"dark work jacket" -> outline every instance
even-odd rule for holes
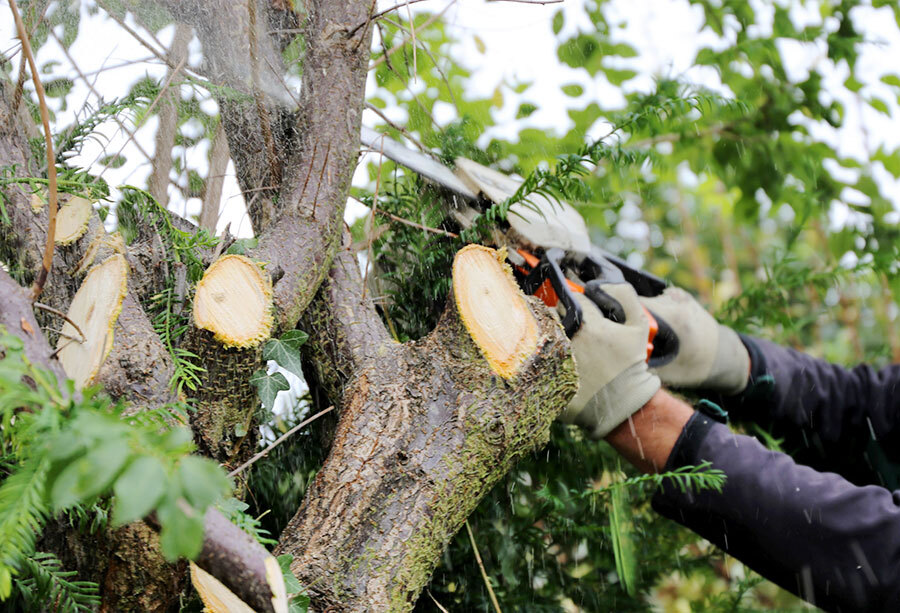
[[[840,475],[798,464],[786,454],[769,451],[752,437],[734,434],[728,427],[701,413],[696,413],[682,431],[665,468],[670,470],[707,461],[727,475],[721,494],[712,490],[681,492],[673,483],[665,483],[654,496],[653,505],[658,512],[690,528],[777,584],[829,612],[900,611],[900,492],[871,485],[858,487]],[[827,445],[840,445],[842,441],[868,436],[880,440],[894,440],[900,428],[900,364],[876,371],[865,365],[848,370],[762,340],[741,337],[751,354],[752,370],[748,391],[724,404],[739,414],[757,412],[780,422],[816,432]]]

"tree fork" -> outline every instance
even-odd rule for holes
[[[522,455],[547,443],[550,425],[577,389],[577,381],[569,344],[560,325],[545,307],[521,294],[500,254],[483,246],[469,246],[458,253],[454,262],[453,295],[436,329],[419,342],[382,346],[379,356],[366,360],[345,389],[342,414],[332,449],[298,512],[283,533],[276,553],[294,554],[293,572],[309,587],[316,611],[411,610],[445,547],[480,500]]]

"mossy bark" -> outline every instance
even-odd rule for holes
[[[381,354],[359,369],[344,391],[343,410],[330,455],[312,485],[301,508],[282,534],[277,552],[294,554],[292,569],[310,589],[316,611],[410,611],[445,547],[483,496],[526,453],[547,443],[551,421],[560,413],[578,385],[568,342],[559,324],[546,309],[529,299],[527,305],[538,326],[538,345],[513,376],[506,380],[493,370],[463,324],[452,299],[436,329],[425,338],[412,344],[383,346]]]
[[[250,383],[251,375],[263,365],[261,344],[247,348],[226,347],[214,339],[212,332],[192,328],[184,347],[197,356],[196,363],[204,368],[204,372],[199,373],[200,383],[196,391],[192,393],[196,410],[191,415],[191,425],[196,443],[203,454],[232,467],[240,463],[256,446],[258,439],[255,416],[259,406],[259,400],[255,389]]]

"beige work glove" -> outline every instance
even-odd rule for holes
[[[574,294],[583,312],[582,325],[571,341],[579,379],[579,389],[560,419],[567,423],[573,423],[585,428],[593,439],[601,439],[645,405],[661,386],[659,378],[649,372],[646,362],[646,351],[649,328],[649,322],[634,290],[629,284],[612,284],[602,286],[603,290],[618,301],[624,308],[626,323],[616,323],[606,318],[588,297],[578,294]]]
[[[660,296],[640,299],[646,307],[670,325],[679,341],[678,352],[672,361],[654,370],[665,385],[677,388],[691,388],[717,391],[727,395],[738,394],[746,388],[749,378],[750,358],[747,350],[736,333],[728,327],[720,324],[687,292],[677,287],[670,287]]]

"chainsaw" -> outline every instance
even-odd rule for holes
[[[505,247],[516,278],[525,293],[533,295],[560,313],[563,327],[570,338],[577,333],[583,322],[583,313],[573,294],[579,293],[590,299],[606,317],[616,322],[624,322],[625,314],[621,304],[602,289],[606,284],[629,283],[639,296],[652,297],[660,295],[667,286],[665,281],[592,244],[583,217],[570,205],[542,194],[531,194],[527,203],[519,202],[510,206],[507,217],[508,230],[493,232],[492,239],[496,247]],[[503,203],[517,192],[521,181],[465,158],[455,159],[455,172],[427,155],[413,150],[371,129],[363,127],[361,137],[363,144],[416,173],[449,193],[450,215],[463,228],[471,227],[476,217],[492,203]],[[651,367],[659,367],[673,360],[678,351],[678,339],[671,327],[659,316],[645,309],[650,325],[648,340],[648,362]]]

